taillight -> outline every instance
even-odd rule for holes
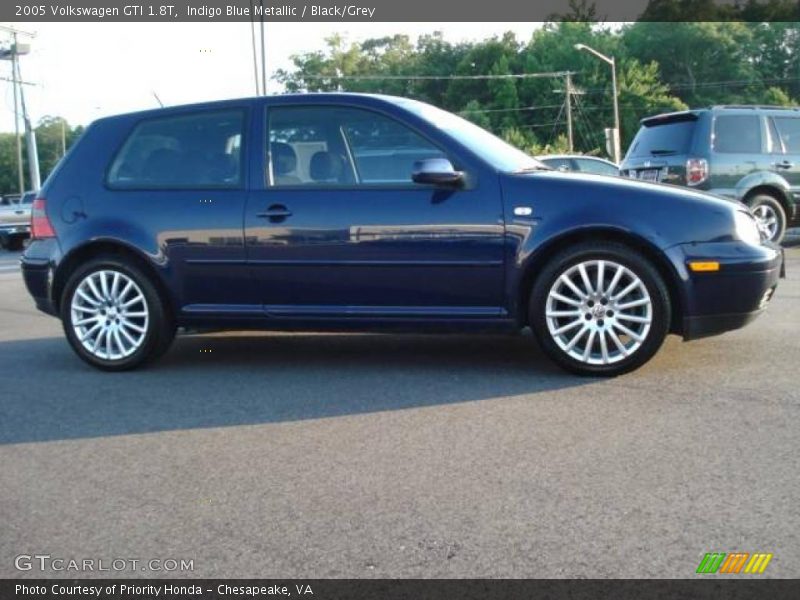
[[[699,185],[708,179],[708,163],[706,159],[691,158],[687,160],[686,167],[686,177],[687,185],[694,186]]]
[[[32,239],[39,239],[55,237],[55,233],[51,223],[46,214],[45,207],[45,198],[38,198],[33,201],[31,212],[31,235]]]

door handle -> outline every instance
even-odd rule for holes
[[[781,162],[779,162],[773,163],[776,168],[787,169],[791,169],[794,165],[791,161],[785,160]]]
[[[282,205],[273,205],[268,208],[266,212],[259,213],[258,212],[256,216],[260,218],[267,218],[273,221],[280,221],[292,215],[292,212]]]

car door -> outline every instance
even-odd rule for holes
[[[248,110],[244,105],[216,109],[193,110],[145,119],[136,124],[116,155],[109,169],[103,199],[85,207],[93,217],[119,221],[124,236],[133,236],[132,243],[145,244],[134,238],[145,235],[152,240],[152,250],[167,267],[164,272],[182,310],[201,313],[236,310],[235,305],[247,304],[250,282],[246,266],[242,224],[247,195],[245,183],[244,139]]]
[[[361,107],[313,106],[274,106],[267,111],[265,140],[266,176],[262,189],[251,191],[245,218],[247,259],[268,315],[275,317],[307,316],[341,318],[491,318],[503,316],[504,230],[499,184],[495,176],[459,189],[444,189],[411,182],[412,167],[417,160],[448,155],[446,150],[433,144],[421,133],[388,115]]]
[[[764,122],[758,114],[749,111],[718,114],[714,117],[713,126],[711,161],[710,169],[713,174],[712,185],[715,192],[724,195],[735,196],[737,184],[746,176],[755,172],[768,170],[770,159],[766,151]]]
[[[773,170],[788,182],[795,199],[800,199],[800,117],[792,116],[772,116],[772,121],[775,133],[780,141],[779,148],[773,148],[772,163]],[[777,153],[782,150],[782,154]]]

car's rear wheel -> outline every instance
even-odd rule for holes
[[[66,284],[61,304],[61,317],[66,336],[76,353],[89,364],[105,370],[124,370],[134,368],[166,351],[174,337],[175,327],[154,285],[138,267],[116,257],[103,257],[91,261],[74,272]]]
[[[786,214],[780,202],[772,196],[764,194],[760,194],[755,196],[750,200],[749,205],[761,229],[771,242],[780,243],[784,237],[787,225],[787,219]]]
[[[544,351],[561,366],[577,374],[613,376],[630,371],[642,365],[657,352],[669,330],[671,310],[668,292],[659,273],[646,258],[624,245],[600,242],[580,244],[559,254],[549,261],[535,282],[530,301],[529,314],[530,323]]]

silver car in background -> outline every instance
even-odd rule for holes
[[[606,175],[619,176],[620,172],[617,165],[607,160],[596,157],[584,155],[565,155],[548,155],[536,156],[537,160],[556,170]]]
[[[11,250],[21,250],[25,240],[30,237],[30,226],[32,205],[37,193],[30,191],[23,194],[21,198],[11,198],[8,203],[0,204],[0,247]]]

